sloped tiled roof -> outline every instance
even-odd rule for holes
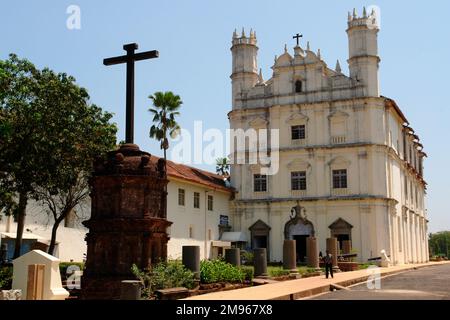
[[[179,164],[169,160],[167,160],[167,174],[169,178],[172,177],[203,185],[215,189],[219,189],[230,193],[234,190],[230,187],[227,187],[224,180],[223,176],[210,172],[182,164]],[[151,161],[155,163],[158,161],[159,157],[151,155]]]

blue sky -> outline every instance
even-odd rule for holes
[[[245,27],[247,31],[252,28],[257,32],[259,51],[258,62],[266,79],[270,76],[274,55],[282,53],[285,42],[291,50],[295,43],[291,36],[298,32],[303,34],[302,44],[309,40],[313,51],[320,48],[323,59],[332,67],[340,60],[344,73],[349,73],[346,61],[348,53],[346,30],[347,12],[355,6],[360,14],[363,6],[377,5],[381,11],[381,30],[379,34],[380,70],[381,94],[395,99],[420,137],[429,156],[425,163],[425,176],[429,184],[427,200],[431,231],[450,229],[449,208],[448,200],[450,175],[447,164],[450,153],[449,144],[445,139],[450,112],[446,102],[448,98],[450,66],[450,41],[447,24],[450,3],[442,1],[375,1],[371,2],[357,1],[206,1],[121,1],[53,0],[29,1],[18,0],[3,2],[0,11],[0,59],[6,58],[10,51],[27,58],[40,67],[47,66],[57,71],[64,71],[74,76],[80,84],[89,90],[92,101],[115,114],[114,120],[120,127],[119,140],[124,140],[125,66],[102,66],[102,58],[123,54],[122,44],[137,41],[140,51],[158,49],[161,58],[138,62],[136,69],[135,111],[136,115],[135,141],[141,148],[161,156],[158,144],[147,137],[151,119],[147,110],[150,105],[149,94],[159,90],[170,90],[180,95],[184,101],[182,115],[179,121],[184,128],[192,130],[194,120],[203,120],[203,127],[225,130],[228,126],[227,114],[231,108],[231,90],[230,86],[231,56],[229,49],[233,30]],[[73,3],[81,8],[81,30],[70,30],[66,27],[67,7]]]

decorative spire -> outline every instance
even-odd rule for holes
[[[243,38],[247,37],[245,35],[244,26],[242,29],[242,38]]]
[[[254,38],[253,31],[254,30],[250,29],[250,35],[249,36],[251,39]]]
[[[371,15],[371,16],[376,17],[376,12],[374,8],[372,8]]]
[[[353,18],[356,19],[357,17],[356,8],[354,8],[353,11]]]
[[[256,38],[256,31],[254,31],[253,33],[254,35],[255,40]]]
[[[317,52],[317,55],[318,59],[321,59],[321,54],[320,47]]]
[[[274,64],[276,64],[277,60],[277,55],[275,55],[274,60]]]
[[[363,8],[363,18],[367,18],[367,13],[365,5]]]
[[[310,44],[308,40],[307,43],[307,50],[310,51]]]
[[[259,72],[258,81],[259,83],[263,83],[264,82],[262,74],[262,69],[260,68]]]
[[[336,72],[340,74],[342,73],[341,71],[341,67],[339,62],[339,58],[336,63],[336,67],[335,68]]]
[[[288,44],[285,44],[284,49],[284,53],[287,53],[288,52],[287,45]]]
[[[237,31],[238,30],[234,29],[233,36],[233,38],[237,38],[238,36],[237,35]]]

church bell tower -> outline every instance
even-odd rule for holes
[[[239,108],[237,101],[235,101],[241,97],[242,92],[253,87],[257,83],[258,79],[257,54],[258,48],[256,45],[257,42],[256,37],[256,32],[250,31],[249,37],[246,37],[244,29],[243,29],[240,38],[235,30],[233,34],[231,52],[232,50],[232,73],[230,77],[232,80],[232,105],[233,109]]]
[[[379,30],[376,14],[373,9],[369,16],[364,7],[362,17],[358,16],[354,8],[353,14],[348,13],[348,28],[346,31],[348,35],[349,47],[349,57],[348,61],[351,78],[357,80],[365,86],[364,96],[373,97],[380,97],[379,91],[378,72],[380,59],[378,55],[377,35]]]

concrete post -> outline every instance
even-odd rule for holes
[[[240,249],[238,248],[228,248],[230,249],[225,249],[225,260],[226,262],[238,267],[241,265],[240,260]]]
[[[200,246],[182,246],[182,263],[187,269],[192,271],[193,272],[196,279],[200,279]]]
[[[298,273],[296,261],[296,241],[294,240],[284,240],[283,247],[283,269],[288,270],[292,273]]]
[[[340,272],[340,270],[338,266],[338,262],[337,258],[338,254],[338,245],[337,238],[333,237],[334,238],[327,238],[326,242],[327,246],[326,246],[328,251],[330,252],[332,256],[333,266],[333,272]]]
[[[257,277],[266,277],[268,276],[267,269],[267,257],[266,248],[256,248],[258,249],[254,249],[254,276]]]
[[[308,256],[307,255],[308,262],[308,266],[314,268],[318,271],[320,270],[319,264],[319,260],[317,243],[317,239],[314,237],[309,237],[306,239]]]
[[[140,300],[141,298],[141,282],[137,280],[123,280],[122,282],[121,280],[120,293],[120,300]]]
[[[351,240],[343,240],[343,254],[350,254],[351,252],[352,247]]]

